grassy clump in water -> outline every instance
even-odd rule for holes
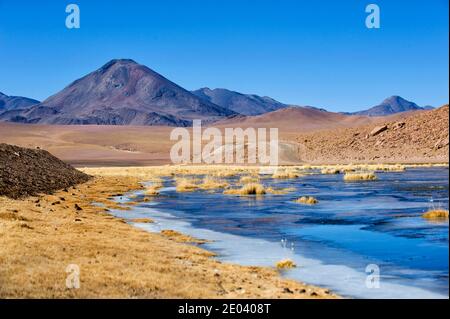
[[[266,190],[262,184],[256,183],[251,183],[244,185],[242,188],[238,189],[231,189],[224,192],[224,194],[237,195],[262,195],[266,194]]]
[[[295,170],[291,169],[287,169],[285,170],[277,170],[272,176],[273,179],[293,179],[297,178],[301,176],[302,175]]]
[[[433,209],[423,214],[422,217],[428,219],[449,219],[449,212],[448,210],[440,209]]]
[[[196,190],[200,187],[199,186],[196,179],[184,178],[180,178],[176,179],[176,191],[179,192],[191,192]]]
[[[341,172],[341,170],[337,168],[325,168],[321,170],[321,174],[329,174],[331,175],[336,174],[340,174]]]
[[[292,260],[288,259],[283,259],[285,260],[281,260],[276,263],[276,268],[280,270],[287,269],[291,269],[296,267],[296,265]]]
[[[375,173],[371,172],[362,172],[360,173],[346,173],[344,176],[344,181],[368,181],[377,180],[377,177]]]
[[[221,189],[229,187],[229,183],[228,183],[225,181],[217,178],[213,178],[208,176],[204,178],[202,184],[199,185],[199,188],[206,190]]]
[[[239,181],[239,183],[244,184],[254,183],[258,183],[260,179],[259,178],[258,176],[242,176]]]
[[[295,201],[295,202],[303,204],[313,205],[318,203],[319,202],[316,198],[309,196],[303,196]]]

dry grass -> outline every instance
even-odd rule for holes
[[[240,185],[241,184],[258,183],[260,180],[259,176],[242,176],[239,181]]]
[[[449,212],[448,210],[440,209],[433,209],[423,214],[422,217],[428,219],[449,219]]]
[[[304,196],[302,197],[301,197],[294,202],[298,203],[312,205],[317,204],[319,202],[316,198],[309,196]]]
[[[124,177],[98,177],[83,185],[50,195],[25,199],[20,201],[0,198],[0,298],[335,298],[327,290],[280,278],[277,272],[268,268],[248,267],[222,263],[211,258],[213,254],[198,247],[179,243],[160,234],[146,232],[108,214],[107,210],[119,205],[107,199],[118,194],[123,194],[134,189],[142,189],[140,178]],[[79,265],[81,285],[79,289],[68,289],[65,284],[67,276],[66,267],[70,264]],[[103,203],[104,207],[95,206],[92,202]],[[287,288],[294,293],[286,293]],[[82,209],[77,211],[75,204]]]
[[[198,181],[197,179],[187,178],[177,178],[176,181],[176,191],[179,192],[191,192],[196,190],[199,189]]]
[[[162,230],[161,233],[164,236],[170,239],[180,243],[186,243],[203,244],[209,241],[206,240],[200,239],[195,238],[191,236],[185,235],[179,232],[172,230]]]
[[[375,173],[371,172],[361,172],[359,173],[346,173],[344,176],[344,181],[372,181],[377,179],[377,177]]]
[[[283,259],[285,260],[278,261],[276,264],[276,268],[280,270],[289,269],[295,268],[296,266],[296,265],[292,260],[288,259]]]
[[[406,169],[405,165],[397,164],[395,165],[381,165],[374,168],[375,171],[385,171],[398,172],[402,172],[406,170]]]
[[[163,184],[162,180],[155,180],[157,181],[153,181],[151,185],[147,186],[145,191],[145,195],[151,196],[155,196],[159,195],[159,191],[162,187],[163,189]]]
[[[302,175],[295,170],[286,170],[278,169],[272,176],[272,178],[277,179],[293,179],[297,178],[301,176]]]
[[[222,178],[232,177],[237,175],[238,173],[238,172],[232,170],[228,171],[223,170],[225,171],[217,171],[213,173],[213,177],[214,176]]]
[[[152,219],[148,218],[134,218],[136,219],[131,219],[131,222],[138,223],[154,223],[154,221]]]
[[[243,196],[250,195],[262,195],[266,194],[266,190],[262,184],[254,183],[250,183],[245,185],[241,188],[239,189],[231,189],[224,192],[224,194],[235,195],[239,195]]]
[[[339,168],[325,168],[321,170],[321,174],[340,174],[341,172]]]
[[[207,176],[207,177],[204,178],[202,182],[199,186],[199,188],[206,190],[223,189],[229,187],[229,183],[225,181],[220,179]]]
[[[203,165],[196,166],[182,165],[166,165],[164,166],[122,167],[92,168],[82,168],[81,170],[88,174],[96,176],[129,177],[135,177],[145,181],[156,180],[156,181],[162,177],[169,177],[190,175],[195,176],[230,177],[242,175],[247,176],[258,176],[260,172],[268,169],[267,167],[255,166]],[[413,164],[409,165],[403,164],[359,164],[357,165],[349,164],[347,165],[303,165],[284,167],[280,167],[275,171],[274,178],[292,178],[301,177],[302,173],[308,170],[318,170],[324,173],[334,173],[338,172],[347,173],[355,172],[396,171],[401,171],[408,168],[421,167],[448,167],[448,164]]]

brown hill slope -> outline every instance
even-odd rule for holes
[[[449,162],[449,106],[446,105],[438,109],[430,111],[422,111],[412,114],[406,118],[388,121],[381,123],[348,128],[343,128],[312,133],[301,134],[296,138],[299,145],[299,157],[301,161],[316,163],[347,163],[370,162],[397,162],[402,163],[425,162]]]
[[[338,113],[330,112],[310,107],[299,107],[289,107],[275,111],[256,116],[239,116],[214,123],[214,126],[227,127],[232,127],[277,128],[283,132],[304,132],[328,129],[339,127],[346,127],[357,126],[372,123],[376,123],[387,118],[360,116],[355,116]],[[400,117],[405,117],[410,114],[404,112]],[[394,116],[399,118],[399,115]]]
[[[41,193],[50,193],[54,191],[70,187],[76,184],[88,181],[89,176],[75,169],[69,165],[43,150],[34,150],[6,144],[0,144],[0,196],[5,196],[13,198],[17,198],[34,195]]]

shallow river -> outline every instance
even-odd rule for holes
[[[310,175],[296,179],[282,180],[262,179],[263,184],[278,187],[292,187],[296,190],[285,195],[266,195],[260,198],[223,195],[221,190],[214,192],[177,193],[171,182],[167,181],[161,195],[151,202],[141,204],[126,212],[114,211],[115,215],[126,218],[149,217],[157,222],[153,224],[136,224],[136,226],[152,231],[172,229],[201,238],[214,240],[203,247],[219,253],[219,260],[249,265],[273,266],[278,261],[285,258],[293,259],[298,267],[282,274],[287,277],[330,288],[335,292],[344,296],[360,298],[448,298],[449,290],[448,266],[449,258],[449,222],[431,222],[422,218],[420,214],[431,208],[448,208],[449,183],[448,168],[428,168],[424,169],[410,169],[404,172],[377,173],[378,181],[356,182],[344,182],[341,175]],[[315,196],[320,203],[311,206],[294,203],[294,199],[305,195]]]

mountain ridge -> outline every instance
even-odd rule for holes
[[[378,116],[384,116],[403,112],[423,110],[428,110],[433,108],[429,106],[421,107],[415,103],[407,100],[398,95],[394,95],[389,97],[384,100],[379,104],[369,108],[365,110],[355,112],[345,113],[343,114],[355,115]]]
[[[0,121],[5,121],[23,123],[52,124],[141,125],[189,126],[195,118],[208,123],[219,121],[229,118],[239,119],[248,116],[258,116],[293,107],[329,112],[325,109],[309,106],[301,106],[282,103],[270,97],[253,94],[246,94],[222,88],[211,89],[207,87],[191,91],[187,90],[153,70],[130,59],[113,59],[94,71],[74,81],[60,91],[41,102],[23,97],[8,97],[0,92]],[[375,117],[386,116],[404,112],[434,109],[429,106],[422,107],[399,96],[394,95],[385,99],[381,103],[366,110],[355,112],[342,112],[338,114]]]
[[[0,115],[0,119],[13,122],[45,124],[70,124],[125,125],[156,125],[189,126],[194,118],[206,121],[211,121],[236,114],[234,112],[199,98],[151,69],[130,59],[113,59],[98,69],[76,80],[57,93],[27,110],[16,112],[7,112]]]
[[[40,101],[33,99],[21,96],[9,96],[1,92],[0,93],[0,112],[27,108],[33,105],[40,103]]]
[[[227,108],[237,113],[245,115],[258,115],[273,111],[287,107],[287,105],[267,96],[261,96],[254,94],[247,94],[234,91],[223,88],[218,88],[212,89],[205,87],[197,90],[191,91],[194,94],[217,105]]]

